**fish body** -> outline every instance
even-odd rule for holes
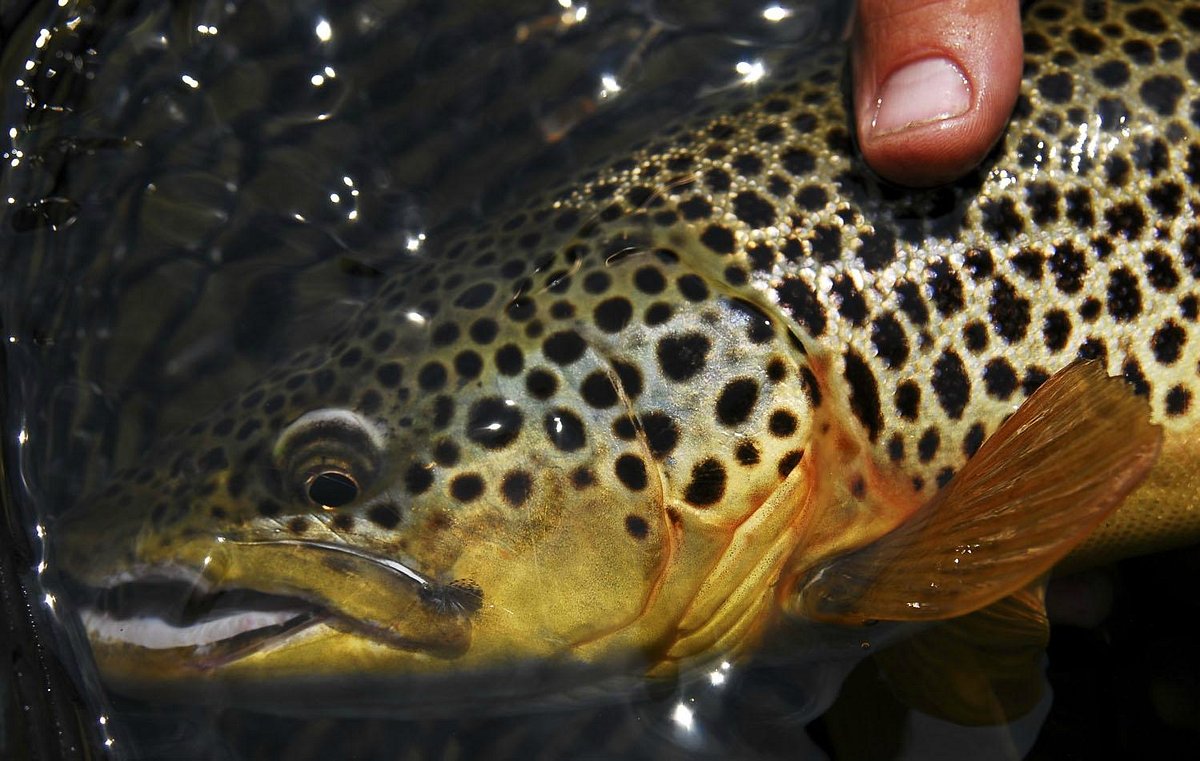
[[[1041,2],[1030,11],[1025,82],[1011,128],[981,169],[955,186],[917,193],[880,185],[855,152],[840,88],[842,54],[835,50],[807,62],[811,75],[717,116],[681,123],[623,157],[540,194],[481,232],[431,240],[328,345],[307,349],[125,473],[63,522],[58,560],[80,591],[82,615],[102,674],[126,691],[302,703],[315,688],[333,704],[493,705],[587,685],[615,689],[646,677],[672,678],[745,653],[782,617],[860,624],[868,619],[935,620],[1010,606],[1014,615],[1038,609],[1037,592],[1022,592],[1132,494],[1077,559],[1195,538],[1197,392],[1200,236],[1193,209],[1200,152],[1188,90],[1196,85],[1196,8],[1146,2],[1110,7]],[[963,584],[941,584],[933,558],[973,569]]]

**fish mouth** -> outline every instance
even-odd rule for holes
[[[470,645],[471,615],[478,609],[482,594],[476,587],[460,582],[440,585],[395,560],[347,546],[317,542],[278,540],[222,543],[228,562],[194,567],[171,561],[124,570],[86,582],[66,578],[66,587],[93,648],[126,660],[140,653],[157,662],[170,662],[191,673],[213,671],[255,655],[271,656],[303,641],[304,635],[321,626],[385,648],[444,658],[460,656]]]
[[[198,577],[191,582],[175,578],[183,574],[151,569],[144,576],[118,581],[110,586],[90,587],[74,586],[69,592],[78,602],[80,619],[92,643],[143,649],[153,651],[190,650],[189,658],[200,669],[216,667],[279,643],[316,624],[337,619],[336,613],[303,598],[239,588],[211,589]]]

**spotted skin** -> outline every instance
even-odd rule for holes
[[[375,300],[327,346],[307,350],[191,429],[155,462],[118,476],[68,534],[63,559],[70,572],[96,585],[127,567],[200,562],[217,535],[236,544],[283,538],[346,545],[395,559],[442,584],[472,585],[482,596],[468,668],[521,655],[605,662],[633,648],[655,675],[745,647],[768,621],[779,576],[871,541],[948,482],[1016,407],[1052,375],[1080,357],[1097,359],[1147,397],[1167,436],[1163,459],[1129,509],[1188,509],[1200,345],[1189,339],[1200,311],[1200,230],[1194,218],[1200,108],[1187,94],[1200,78],[1200,6],[1139,3],[1109,7],[1045,2],[1030,11],[1025,80],[1012,126],[981,169],[953,187],[913,193],[881,185],[856,155],[840,90],[841,54],[819,59],[814,75],[716,117],[667,129],[658,141],[534,198],[486,232],[443,242],[396,274]],[[812,490],[842,496],[798,548],[808,473],[826,480]],[[356,485],[345,504],[313,505],[312,478],[341,473]],[[99,660],[133,680],[154,680],[166,661],[129,665],[118,653]],[[865,516],[881,482],[895,483],[896,517]],[[438,673],[440,663],[400,660],[393,670]],[[227,576],[240,584],[279,567],[246,567]],[[252,659],[227,667],[234,680],[255,677]],[[1108,537],[1142,530],[1121,523]]]

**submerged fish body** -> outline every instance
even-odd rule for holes
[[[745,652],[778,617],[936,619],[970,613],[1021,593],[1141,483],[1089,550],[1192,539],[1198,343],[1189,339],[1200,311],[1200,231],[1192,208],[1200,155],[1187,90],[1195,85],[1196,8],[1146,2],[1101,9],[1047,1],[1030,11],[1026,84],[1011,127],[987,165],[953,188],[907,193],[879,185],[855,154],[840,90],[841,54],[813,60],[814,75],[712,119],[669,129],[642,149],[533,199],[485,232],[459,238],[405,264],[330,345],[306,350],[97,494],[63,523],[58,559],[80,592],[82,616],[102,673],[127,690],[295,699],[340,680],[342,702],[494,703],[576,686],[673,675]],[[966,569],[963,584],[947,584],[930,557]]]

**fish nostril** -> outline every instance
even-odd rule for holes
[[[358,496],[359,487],[355,480],[347,474],[337,471],[326,471],[314,475],[307,483],[307,493],[310,500],[316,504],[329,508],[337,508],[350,503]]]

